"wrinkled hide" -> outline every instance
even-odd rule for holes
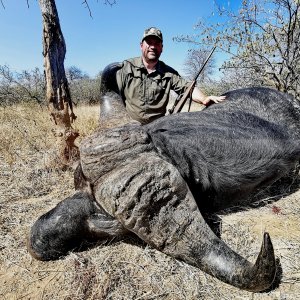
[[[214,234],[201,215],[199,208],[207,204],[220,208],[252,200],[248,196],[260,188],[278,179],[294,167],[300,156],[299,138],[300,130],[298,123],[299,111],[292,99],[285,95],[268,89],[247,89],[228,93],[226,102],[211,107],[202,112],[183,113],[162,118],[146,126],[133,124],[111,129],[101,130],[84,140],[81,146],[81,164],[76,174],[77,186],[90,192],[80,191],[73,196],[63,201],[51,211],[43,216],[33,225],[29,239],[29,250],[34,257],[44,260],[57,258],[78,247],[83,240],[133,233],[149,244],[161,251],[175,258],[197,267],[223,281],[239,288],[251,291],[261,291],[266,289],[272,284],[276,271],[274,251],[269,235],[265,232],[261,249],[256,262],[252,264],[236,253]]]

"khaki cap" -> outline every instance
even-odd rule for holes
[[[163,43],[163,38],[162,33],[158,28],[154,27],[149,27],[151,28],[146,29],[144,32],[142,40],[143,41],[146,37],[150,36],[154,36],[158,37]]]

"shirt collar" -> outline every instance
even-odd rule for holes
[[[160,60],[159,60],[156,65],[156,69],[155,72],[163,73],[162,66]],[[142,57],[140,57],[137,65],[138,68],[145,69],[146,71],[146,68],[143,63]]]

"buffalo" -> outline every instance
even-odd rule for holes
[[[217,105],[213,105],[202,111],[166,116],[146,125],[130,124],[108,129],[100,129],[82,142],[80,149],[81,157],[79,166],[75,172],[76,193],[63,201],[50,211],[39,218],[32,227],[28,239],[28,248],[33,257],[42,260],[57,259],[78,248],[86,241],[95,241],[110,237],[134,234],[153,247],[177,259],[199,268],[221,280],[238,288],[256,292],[265,290],[270,287],[276,274],[276,262],[270,235],[265,231],[260,252],[254,265],[232,250],[211,230],[200,211],[222,209],[238,205],[248,205],[254,200],[253,195],[261,189],[271,184],[292,170],[300,159],[300,127],[299,123],[300,109],[298,102],[290,96],[272,89],[259,87],[236,90],[226,93],[226,101]]]

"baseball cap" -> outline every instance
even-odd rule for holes
[[[147,37],[150,36],[154,36],[158,37],[161,41],[162,42],[163,42],[163,38],[162,33],[158,28],[154,27],[151,27],[147,29],[144,32],[143,36],[142,41]]]

